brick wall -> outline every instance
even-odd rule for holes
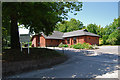
[[[86,36],[85,42],[90,43],[91,45],[95,45],[93,44],[99,45],[99,37],[90,36]]]
[[[63,40],[53,39],[46,39],[46,46],[58,46],[62,41]]]
[[[33,45],[33,47],[37,47],[40,46],[40,47],[46,47],[46,46],[58,46],[62,42],[62,40],[58,40],[58,39],[45,39],[44,36],[41,35],[40,37],[38,35],[35,35],[32,41],[32,45]],[[40,44],[39,44],[39,39],[40,39]],[[39,38],[39,39],[38,39]]]
[[[81,37],[76,37],[76,43],[74,43],[73,37],[68,38],[70,39],[70,40],[69,44],[68,44],[67,39],[66,37],[64,43],[65,44],[67,44],[69,45],[69,46],[74,44],[81,43],[81,44],[85,42],[84,39],[86,37],[83,36],[79,36]]]
[[[83,44],[85,41],[85,36],[80,36],[78,37],[77,38],[77,43],[79,43]]]
[[[45,47],[46,45],[46,40],[41,34],[40,39],[40,45],[41,47]]]
[[[89,43],[92,45],[95,45],[93,44],[99,45],[99,37],[87,36],[79,36],[77,37],[76,38],[76,44],[79,43],[83,44],[84,42]],[[74,44],[73,37],[68,38],[70,39],[70,44],[67,43],[67,38],[65,38],[64,44],[68,44],[69,46]]]
[[[38,43],[37,45],[38,41],[38,35],[35,35],[33,38],[32,43],[32,47],[38,47]]]
[[[70,45],[69,46],[74,44],[73,37],[68,38],[71,40],[69,40],[69,44],[68,44],[67,39],[66,37],[64,40],[50,39],[45,39],[41,34],[41,37],[39,37],[40,39],[40,45],[41,47],[50,46],[57,46],[61,43],[64,42],[62,43],[66,44]],[[76,38],[76,45],[77,43],[81,43],[81,44],[85,42],[88,43],[90,43],[92,45],[97,44],[95,45],[99,45],[99,37],[87,36],[79,36],[77,37]],[[34,45],[34,47],[38,47],[39,46],[38,37],[37,35],[35,36],[34,37],[32,41],[32,45]]]

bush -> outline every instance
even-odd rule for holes
[[[70,48],[73,48],[74,46],[75,45],[71,45]]]
[[[92,45],[89,45],[89,49],[94,49]]]
[[[66,44],[60,44],[59,47],[68,47],[68,45]]]
[[[74,45],[73,48],[78,49],[82,48],[82,45],[78,43],[79,44]]]
[[[69,46],[72,47],[76,49],[93,49],[93,46],[88,43],[82,43],[84,44],[77,43],[79,44]]]

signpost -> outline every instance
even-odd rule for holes
[[[22,51],[22,42],[20,42],[21,44],[21,53]]]
[[[29,46],[30,38],[30,34],[20,34],[20,38],[21,46],[21,53],[22,51],[22,42],[28,42],[28,55],[30,53]]]
[[[28,55],[30,53],[29,46],[29,40],[28,43]]]
[[[64,54],[64,47],[62,47],[62,50]]]

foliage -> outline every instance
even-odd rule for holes
[[[59,44],[60,49],[62,47],[68,47],[68,45],[66,44]]]
[[[119,20],[118,22],[119,18],[118,17],[118,19],[114,19],[114,23],[113,21],[110,25],[107,25],[104,29],[104,33],[105,33],[102,38],[103,40],[103,44],[107,44],[114,45],[120,44],[119,41],[120,43],[119,38],[119,36],[120,34],[118,29],[117,31],[118,25]]]
[[[22,42],[23,47],[28,47],[28,42]],[[29,47],[32,47],[32,42],[30,40],[29,45]]]
[[[68,32],[76,30],[79,30],[83,28],[83,23],[80,21],[73,18],[71,18],[70,21],[62,21],[62,22],[57,24],[55,30],[57,31],[64,32]]]
[[[86,26],[88,27],[87,28],[88,32],[94,33],[97,34],[97,32],[98,26],[95,24],[90,24]]]
[[[93,49],[93,46],[88,43],[85,43],[81,44],[80,43],[70,46],[76,49]]]
[[[100,46],[101,44],[106,45],[110,44],[111,45],[115,45],[120,44],[120,38],[119,34],[120,36],[120,31],[117,30],[118,27],[120,23],[119,19],[120,21],[120,16],[118,19],[114,19],[114,20],[111,24],[104,26],[106,27],[101,27],[99,24],[99,26],[95,24],[89,24],[86,28],[89,32],[94,33],[98,35],[100,35]]]
[[[9,43],[10,45],[10,39],[9,32],[6,28],[2,27],[2,45],[3,47],[2,48],[6,47],[6,45],[7,47]]]
[[[70,48],[73,48],[74,46],[75,45],[70,45]]]
[[[116,44],[119,45],[120,45],[120,30],[119,28],[117,34],[118,32],[118,34],[116,38],[117,38]]]
[[[113,32],[109,35],[109,36],[106,42],[109,44],[113,45],[117,44],[117,40],[118,30],[117,30]]]
[[[99,38],[99,44],[100,46],[103,45],[103,39],[101,38]]]
[[[109,36],[107,35],[103,35],[102,40],[103,38],[102,44],[107,44],[106,40],[107,40]]]

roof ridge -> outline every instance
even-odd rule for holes
[[[73,32],[82,31],[84,30],[77,30],[75,31],[70,31]],[[69,32],[64,32],[67,33],[71,33]]]

